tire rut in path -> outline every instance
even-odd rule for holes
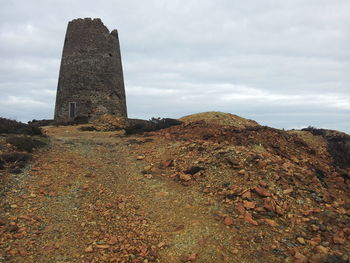
[[[235,235],[213,217],[213,212],[217,208],[212,206],[206,197],[195,188],[188,188],[162,177],[157,176],[150,179],[145,178],[141,172],[142,168],[145,164],[141,161],[136,161],[135,155],[123,140],[114,146],[109,144],[93,146],[93,149],[86,150],[86,144],[80,144],[81,149],[80,152],[84,152],[87,159],[99,157],[103,165],[99,169],[100,173],[108,176],[103,177],[104,185],[107,185],[125,196],[135,196],[137,204],[145,211],[151,228],[155,231],[160,232],[166,244],[166,248],[161,250],[161,256],[170,262],[180,262],[183,258],[194,253],[200,254],[203,262],[211,261],[212,262],[232,262],[232,256],[219,245],[231,245]]]

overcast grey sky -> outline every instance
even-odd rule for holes
[[[178,117],[192,113],[212,110],[228,112],[256,120],[261,124],[279,128],[301,128],[309,125],[340,130],[350,133],[350,0],[252,0],[248,1],[228,0],[150,0],[146,1],[124,0],[91,1],[87,0],[1,0],[0,23],[0,116],[26,121],[33,119],[53,118],[56,88],[64,37],[68,21],[81,17],[99,17],[110,30],[118,29],[121,48],[129,116],[142,118],[159,117]]]

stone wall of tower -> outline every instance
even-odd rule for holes
[[[75,19],[68,24],[64,45],[58,83],[54,118],[57,123],[63,123],[73,121],[77,118],[90,119],[96,116],[107,113],[119,116],[127,117],[126,101],[118,33],[116,30],[109,32],[100,19],[94,19],[86,18],[84,19]],[[75,103],[76,107],[70,114],[70,104]]]

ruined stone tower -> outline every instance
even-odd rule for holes
[[[83,19],[75,19],[68,24],[64,45],[58,83],[54,118],[57,123],[64,123],[76,120],[88,120],[99,115],[106,114],[113,114],[119,116],[127,117],[126,101],[118,34],[117,30],[114,30],[110,33],[100,19],[94,19],[87,18]]]

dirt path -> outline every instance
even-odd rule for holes
[[[1,201],[4,212],[3,224],[8,224],[11,229],[1,237],[1,247],[0,262],[36,263],[43,262],[160,262],[185,262],[189,260],[197,262],[259,262],[246,256],[244,260],[236,255],[235,242],[239,235],[212,214],[221,209],[216,202],[201,193],[194,187],[185,187],[159,176],[145,177],[141,172],[146,163],[141,158],[137,158],[138,154],[130,140],[134,138],[118,136],[113,133],[81,132],[75,127],[58,127],[45,130],[51,138],[51,147],[35,153],[32,167],[22,174],[16,176]]]

